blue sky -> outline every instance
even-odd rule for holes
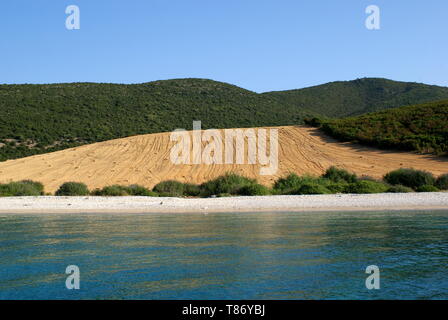
[[[139,83],[162,79],[196,77],[228,82],[258,92],[298,88],[339,80],[349,80],[362,77],[380,77],[448,86],[448,0],[419,1],[397,0],[339,0],[175,0],[1,0],[0,5],[0,83],[108,82],[121,83]],[[365,8],[373,3],[381,8],[381,30],[370,31],[365,26]],[[67,5],[78,5],[81,12],[81,29],[69,31],[65,27]]]

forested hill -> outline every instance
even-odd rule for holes
[[[401,82],[378,78],[366,78],[350,81],[345,81],[333,82],[317,86],[302,89],[264,93],[265,96],[275,98],[285,105],[292,106],[299,108],[306,108],[327,117],[343,117],[360,115],[365,113],[377,111],[384,109],[448,99],[448,88],[423,84],[406,82]]]
[[[416,151],[422,153],[431,153],[439,155],[448,155],[448,100],[392,109],[349,118],[329,120],[325,120],[318,125],[323,131],[330,135],[343,141],[350,141],[386,149],[395,149],[412,151]]]
[[[134,135],[170,131],[179,128],[191,129],[193,120],[201,120],[204,128],[227,128],[302,124],[304,119],[320,115],[329,116],[340,116],[385,108],[434,100],[444,97],[448,99],[448,88],[437,87],[411,83],[404,83],[381,79],[364,79],[347,82],[337,82],[307,89],[259,94],[229,84],[203,79],[177,79],[130,85],[89,83],[33,85],[0,85],[0,161],[63,149],[79,145]]]
[[[302,123],[304,118],[314,115],[301,108],[288,107],[276,100],[229,84],[203,79],[178,79],[130,85],[82,83],[38,85],[0,85],[0,160],[12,159],[39,153],[48,152],[83,144],[140,134],[171,131],[177,128],[192,129],[192,120],[201,120],[203,128],[225,128],[263,126],[273,126]]]

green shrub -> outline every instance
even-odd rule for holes
[[[161,195],[161,196],[170,197],[179,197],[184,195],[184,189],[185,187],[183,183],[177,181],[171,180],[167,180],[169,181],[164,181],[159,183],[153,188],[153,192],[155,192]]]
[[[13,182],[6,184],[0,184],[0,196],[4,197],[17,196],[37,196],[44,195],[43,187],[41,183],[36,182],[29,180],[25,180],[18,182]]]
[[[401,185],[393,185],[395,186],[390,186],[388,190],[386,191],[389,193],[408,193],[413,192],[415,191],[411,188]]]
[[[280,191],[280,193],[286,193],[299,189],[303,182],[302,178],[297,175],[297,174],[292,173],[287,176],[287,177],[283,178],[279,178],[275,183],[274,185],[274,189]]]
[[[97,191],[96,195],[101,196],[112,196],[110,197],[119,196],[127,196],[131,194],[129,194],[129,190],[127,187],[119,185],[110,185],[112,186],[107,186],[103,188],[98,192]]]
[[[383,193],[387,191],[389,187],[385,184],[380,182],[365,180],[361,180],[354,183],[349,184],[345,191],[348,193],[363,194]]]
[[[200,195],[201,191],[200,186],[195,184],[187,183],[185,183],[184,186],[184,194],[185,196],[196,197]]]
[[[433,185],[424,185],[419,187],[415,190],[418,192],[436,192],[441,191],[438,188]]]
[[[227,193],[222,193],[217,195],[218,198],[225,197],[231,197],[234,195]]]
[[[297,190],[292,192],[291,194],[302,195],[325,194],[328,194],[333,193],[330,190],[323,185],[319,184],[305,183]]]
[[[31,180],[23,180],[18,183],[29,185],[33,187],[34,189],[40,193],[40,195],[44,195],[45,194],[44,189],[44,187],[42,183],[33,181]]]
[[[87,187],[84,183],[72,182],[67,182],[63,184],[62,184],[56,192],[55,195],[58,196],[84,196],[89,195],[89,191]]]
[[[337,182],[333,182],[329,180],[327,181],[329,181],[325,186],[330,192],[331,193],[335,194],[338,193],[344,193],[347,188],[349,184],[347,182],[343,181]]]
[[[158,195],[142,186],[134,184],[129,186],[115,185],[107,186],[101,189],[96,189],[90,193],[95,196],[108,196],[112,197],[121,196],[152,196],[157,197]]]
[[[344,181],[349,183],[353,183],[357,181],[357,177],[355,174],[351,173],[344,169],[340,169],[333,166],[329,168],[328,168],[325,173],[322,177],[326,179],[328,179],[334,182],[339,182]]]
[[[388,183],[392,185],[403,185],[414,189],[415,190],[420,187],[426,185],[434,185],[435,179],[431,173],[424,171],[412,169],[405,169],[403,168],[390,172],[384,176],[384,180]]]
[[[233,173],[229,173],[215,179],[202,184],[200,187],[201,189],[201,196],[208,197],[214,195],[224,194],[239,195],[242,188],[251,185],[256,184],[256,181]]]
[[[153,192],[142,186],[134,184],[127,187],[127,193],[132,196],[151,196],[153,197],[158,195],[154,192]]]
[[[443,190],[448,190],[448,174],[445,174],[441,176],[436,180],[435,185],[438,189]]]
[[[263,196],[268,195],[270,194],[270,190],[266,187],[262,185],[258,184],[252,184],[242,187],[239,191],[239,195],[248,196]]]
[[[331,183],[331,181],[327,179],[324,179],[308,175],[299,176],[293,173],[286,176],[288,177],[278,179],[274,185],[273,190],[275,194],[296,194],[299,189],[304,185],[310,185],[308,184],[317,185],[322,185],[326,186],[326,185]]]

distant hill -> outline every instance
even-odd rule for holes
[[[204,128],[223,128],[276,126],[302,124],[305,118],[323,115],[329,117],[334,117],[361,113],[379,109],[411,104],[448,97],[448,88],[409,83],[396,82],[382,79],[364,79],[347,82],[337,82],[315,87],[297,90],[259,94],[229,84],[203,79],[176,79],[132,85],[91,83],[55,84],[37,85],[0,85],[0,161],[59,150],[84,144],[141,134],[171,131],[177,128],[191,129],[193,120],[201,120]]]
[[[342,141],[352,141],[371,146],[389,149],[397,149],[413,151],[417,151],[421,153],[433,153],[439,155],[448,155],[448,100],[443,101],[424,104],[391,109],[349,118],[333,120],[324,120],[319,126],[326,133]]]
[[[343,117],[360,115],[365,113],[377,111],[384,109],[416,104],[446,99],[448,99],[448,88],[417,83],[401,82],[377,78],[366,78],[350,81],[339,81],[302,89],[264,93],[265,96],[274,98],[286,105],[300,108],[304,108],[328,117]]]

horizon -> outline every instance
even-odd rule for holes
[[[172,81],[179,80],[203,80],[216,82],[233,86],[259,94],[274,92],[301,90],[316,87],[333,83],[344,82],[352,82],[360,80],[385,80],[400,83],[420,84],[421,85],[434,86],[444,88],[448,88],[448,86],[436,85],[414,81],[406,81],[377,77],[366,77],[358,78],[350,80],[336,80],[328,82],[305,87],[297,88],[292,88],[280,90],[271,90],[260,92],[254,91],[231,83],[213,79],[203,78],[183,78],[161,79],[150,81],[135,83],[129,83],[107,82],[89,82],[83,81],[71,82],[49,83],[0,83],[0,86],[30,85],[59,85],[82,84],[101,84],[124,85],[139,85],[148,84],[156,82]]]
[[[186,3],[178,0],[149,2],[137,0],[130,4],[120,0],[115,2],[75,0],[58,3],[47,0],[38,3],[28,0],[0,3],[4,48],[0,52],[0,57],[4,63],[0,83],[9,84],[96,83],[137,84],[170,79],[196,78],[213,79],[259,93],[305,88],[336,81],[349,81],[360,78],[381,78],[448,87],[448,64],[444,55],[448,48],[448,44],[442,40],[446,33],[444,14],[448,9],[447,1],[437,0],[430,3],[411,3],[401,0],[391,3],[384,0],[370,1],[347,1],[343,3],[329,3],[325,1],[302,3],[286,0],[280,5],[271,1],[246,1],[209,2],[202,0]],[[380,8],[380,30],[368,30],[365,25],[367,7],[374,4]],[[66,29],[66,8],[71,5],[79,6],[80,13],[80,30]]]

